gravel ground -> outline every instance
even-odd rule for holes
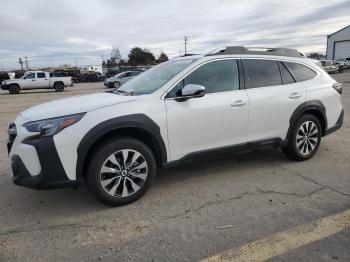
[[[62,93],[51,91],[29,91],[16,95],[10,95],[4,91],[0,92],[0,191],[0,261],[99,261],[196,261],[232,249],[240,247],[252,241],[263,239],[274,234],[350,209],[350,72],[334,75],[337,80],[344,83],[343,104],[345,111],[345,121],[342,129],[323,139],[320,149],[313,159],[305,162],[293,162],[285,158],[280,150],[267,150],[241,155],[226,155],[180,167],[161,171],[152,188],[142,199],[130,205],[118,208],[106,207],[95,200],[84,186],[76,190],[68,189],[45,191],[36,191],[13,185],[10,177],[9,162],[5,148],[7,123],[14,119],[19,112],[33,105],[63,97],[105,90],[102,83],[78,84]],[[274,261],[350,261],[350,228],[344,228],[335,234],[319,239],[301,247],[289,249],[270,260]]]

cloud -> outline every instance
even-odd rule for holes
[[[319,1],[315,0],[300,0],[288,1],[268,0],[264,1],[196,0],[187,1],[183,0],[172,1],[150,0],[146,1],[128,0],[115,1],[111,0],[78,0],[74,1],[64,0],[36,0],[35,2],[23,0],[1,0],[0,5],[0,15],[2,19],[0,25],[0,63],[7,67],[18,67],[18,57],[28,56],[31,64],[35,66],[48,65],[57,65],[66,63],[82,65],[100,63],[102,54],[107,58],[113,46],[119,47],[123,56],[126,57],[130,48],[136,46],[147,48],[157,55],[162,51],[173,57],[184,51],[183,36],[187,35],[189,39],[188,50],[193,53],[204,53],[216,48],[228,45],[272,46],[280,46],[298,48],[304,52],[325,51],[326,35],[348,25],[350,18],[350,2],[342,0]]]

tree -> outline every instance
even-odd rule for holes
[[[308,58],[316,59],[319,60],[325,56],[319,53],[310,53],[308,56]]]
[[[169,60],[167,55],[163,52],[159,55],[159,56],[157,60],[157,63],[161,63]]]
[[[138,47],[135,47],[131,49],[129,54],[128,56],[130,65],[148,65],[156,63],[154,55],[148,50],[146,49],[142,49]]]
[[[119,63],[118,64],[119,66],[123,66],[128,64],[127,63],[124,59],[120,59]]]

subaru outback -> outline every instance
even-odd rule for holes
[[[253,149],[270,146],[279,147],[291,160],[302,161],[311,158],[318,150],[322,137],[335,131],[341,127],[344,115],[340,95],[343,88],[312,60],[306,58],[295,49],[227,47],[208,54],[179,57],[163,63],[137,76],[113,92],[97,93],[57,100],[32,107],[22,112],[8,127],[9,140],[8,149],[12,167],[12,181],[17,185],[38,189],[46,189],[78,186],[85,182],[95,197],[106,204],[117,206],[130,203],[140,198],[147,191],[160,168],[176,165],[210,154],[218,154],[239,149]]]

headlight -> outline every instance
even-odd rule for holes
[[[56,134],[65,128],[75,124],[76,123],[81,120],[81,119],[85,114],[86,113],[82,113],[78,114],[70,115],[60,117],[42,120],[25,123],[24,126],[29,132],[35,132],[40,133],[41,136],[51,136]]]

